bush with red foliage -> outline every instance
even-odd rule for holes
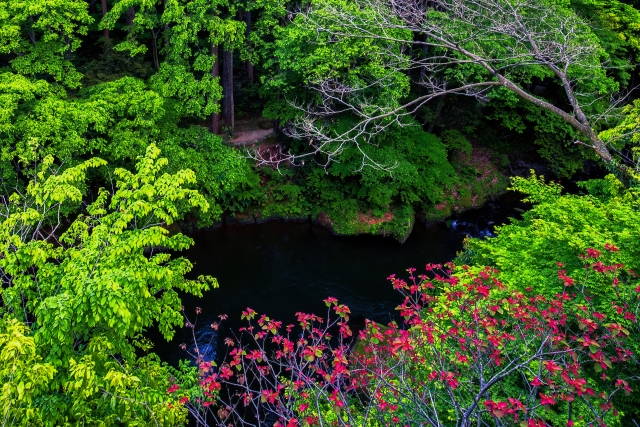
[[[412,267],[407,282],[393,275],[388,279],[405,298],[398,308],[402,321],[382,326],[369,320],[354,342],[349,324],[350,309],[327,297],[327,318],[298,312],[298,326],[283,324],[248,308],[241,316],[249,322],[237,340],[226,340],[230,350],[227,359],[217,368],[206,362],[200,362],[200,388],[186,405],[200,423],[209,425],[330,426],[508,426],[619,426],[623,415],[615,409],[616,397],[631,393],[640,371],[635,353],[640,289],[635,274],[620,265],[607,265],[599,251],[589,248],[584,256],[585,277],[568,277],[559,264],[558,277],[563,291],[550,300],[529,289],[525,293],[507,289],[501,284],[499,272],[492,268],[428,264],[426,274],[416,276]],[[596,278],[616,288],[613,315],[596,311],[583,283]],[[618,250],[607,244],[606,251]]]

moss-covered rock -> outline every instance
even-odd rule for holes
[[[493,200],[506,192],[508,185],[508,178],[502,174],[491,160],[491,153],[486,149],[476,147],[469,153],[458,153],[452,162],[460,181],[448,193],[443,202],[425,206],[419,217],[426,223],[441,221],[456,213],[460,213],[467,210],[481,207],[489,201]]]
[[[402,243],[407,239],[413,228],[415,221],[415,215],[412,207],[396,207],[391,212],[387,212],[380,216],[376,216],[371,212],[358,212],[354,215],[345,215],[340,212],[326,213],[328,212],[319,212],[314,219],[314,223],[327,229],[338,235],[360,235],[365,234],[387,236],[393,237]]]

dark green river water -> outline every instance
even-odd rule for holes
[[[462,240],[467,235],[478,237],[491,235],[494,225],[506,222],[509,217],[518,217],[519,197],[510,194],[484,208],[468,212],[447,222],[428,226],[417,223],[408,240],[402,245],[390,238],[367,236],[334,236],[325,230],[307,223],[273,221],[265,224],[229,225],[190,234],[196,244],[184,254],[194,263],[193,275],[207,274],[218,278],[220,288],[208,291],[203,298],[184,297],[185,311],[192,321],[195,317],[195,306],[202,309],[196,325],[196,339],[204,346],[211,341],[209,357],[214,358],[219,337],[226,336],[239,328],[241,311],[248,307],[289,324],[294,322],[296,312],[323,314],[327,311],[322,300],[331,295],[350,307],[353,314],[386,323],[394,316],[400,297],[392,288],[387,278],[390,274],[403,275],[410,266],[422,270],[427,263],[442,263],[453,259],[462,246]],[[156,350],[164,359],[174,363],[186,354],[178,349],[181,343],[190,344],[193,340],[189,329],[182,328],[171,343],[165,344],[158,341]],[[219,314],[227,314],[229,318],[217,334],[210,327]]]

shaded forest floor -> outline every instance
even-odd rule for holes
[[[275,139],[275,135],[271,122],[259,116],[240,119],[235,121],[234,134],[231,140],[231,144],[238,146],[250,145],[255,143],[262,142],[273,137]]]

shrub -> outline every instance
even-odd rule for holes
[[[638,332],[637,310],[640,287],[636,275],[620,264],[610,262],[619,250],[609,243],[601,251],[589,248],[582,257],[582,274],[569,276],[560,264],[555,274],[562,290],[550,298],[529,288],[517,292],[503,285],[500,273],[492,267],[456,267],[452,264],[427,266],[427,274],[416,276],[412,267],[408,282],[390,275],[389,280],[405,298],[398,308],[402,320],[383,326],[369,320],[358,334],[358,344],[354,346],[349,322],[350,309],[331,298],[325,299],[328,309],[327,319],[312,314],[298,313],[299,327],[289,326],[248,309],[241,316],[249,323],[238,340],[226,339],[230,349],[228,358],[217,368],[200,359],[200,387],[192,391],[189,410],[210,425],[247,425],[253,423],[278,426],[321,425],[368,426],[405,425],[458,426],[480,425],[562,426],[619,425],[622,414],[613,407],[618,395],[631,394],[633,381],[637,378],[637,360],[629,348],[629,337]],[[609,296],[616,310],[607,316],[594,306],[588,284],[595,281],[614,290]]]

